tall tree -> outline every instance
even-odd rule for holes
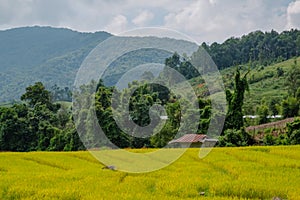
[[[297,91],[300,86],[300,66],[298,64],[296,59],[295,59],[293,64],[288,73],[288,74],[287,78],[286,83],[288,87],[290,94],[292,94],[293,97],[297,97],[296,96]]]
[[[121,148],[129,147],[129,140],[128,135],[125,134],[118,126],[115,120],[114,119],[112,111],[111,99],[114,88],[112,87],[106,87],[101,80],[99,81],[97,88],[98,88],[95,97],[96,99],[95,104],[96,114],[98,119],[98,123],[100,124],[102,130],[110,141],[115,145]],[[107,144],[101,143],[101,145],[109,145]],[[92,119],[88,119],[89,122]]]
[[[286,99],[282,101],[281,106],[283,118],[293,117],[298,116],[299,110],[299,105],[300,107],[299,102],[295,97],[294,97],[291,96]]]
[[[51,96],[50,92],[46,90],[44,85],[40,82],[37,82],[33,85],[31,85],[26,88],[26,93],[21,96],[21,100],[24,100],[28,102],[31,107],[32,107],[38,103],[48,105],[51,103]]]
[[[250,71],[248,70],[245,74],[245,75],[241,77],[240,71],[238,67],[237,66],[235,77],[234,89],[233,94],[230,90],[226,90],[226,98],[228,106],[228,110],[226,116],[224,128],[224,130],[229,129],[234,129],[238,130],[243,127],[244,123],[243,122],[243,114],[242,109],[244,101],[244,94],[246,90],[248,91],[249,89],[247,80],[247,76]]]
[[[196,77],[200,75],[196,68],[195,68],[187,58],[180,58],[180,55],[175,52],[173,55],[165,60],[165,66],[169,67],[174,69],[183,75],[186,79],[190,79]],[[176,77],[175,80],[177,80]]]

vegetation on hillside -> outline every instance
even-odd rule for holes
[[[105,32],[87,33],[80,33],[72,30],[46,27],[27,27],[8,30],[4,31],[0,31],[0,85],[0,102],[12,102],[19,99],[24,92],[24,88],[37,82],[43,82],[48,89],[55,85],[64,88],[72,88],[76,73],[82,62],[91,50],[102,41],[111,36],[111,34]],[[225,69],[229,67],[252,62],[253,66],[265,66],[292,58],[300,54],[300,35],[298,30],[292,30],[279,33],[275,31],[267,32],[256,31],[243,36],[240,38],[230,38],[221,44],[215,43],[208,45],[204,43],[202,45],[207,51],[217,65],[219,69]],[[161,50],[154,50],[146,51],[142,48],[140,51],[132,52],[121,57],[111,64],[110,68],[107,72],[104,81],[107,86],[111,86],[115,84],[120,76],[131,66],[148,62],[154,62],[163,64],[166,58],[171,56],[169,53]],[[258,80],[258,77],[253,80]]]
[[[40,81],[44,83],[49,88],[55,84],[61,87],[70,87],[73,85],[76,72],[83,60],[94,47],[104,40],[111,36],[111,34],[105,32],[87,33],[82,33],[63,28],[41,27],[36,26],[34,27],[17,28],[3,31],[0,31],[0,94],[1,92],[0,102],[4,102],[18,100],[24,92],[24,88],[30,85]]]
[[[203,43],[202,47],[207,50],[216,64],[220,69],[224,69],[233,66],[247,63],[251,62],[255,65],[261,65],[266,66],[276,62],[280,62],[292,58],[296,56],[300,56],[300,31],[292,29],[292,30],[279,33],[273,30],[269,32],[256,31],[243,36],[240,38],[230,38],[221,44],[215,42],[210,45]]]
[[[105,72],[104,80],[81,86],[74,94],[75,99],[78,94],[88,98],[95,96],[96,121],[91,120],[93,108],[84,109],[71,114],[72,107],[64,103],[58,103],[58,101],[70,101],[71,97],[70,87],[61,88],[55,84],[51,87],[52,92],[47,90],[44,83],[38,82],[27,87],[21,98],[22,103],[16,103],[11,106],[0,106],[0,150],[11,151],[56,150],[77,150],[102,146],[113,147],[96,136],[93,130],[94,123],[99,123],[107,136],[113,144],[123,148],[162,147],[174,138],[180,127],[184,123],[183,133],[188,133],[190,122],[181,123],[185,109],[181,105],[188,105],[192,102],[184,100],[180,95],[176,95],[164,87],[157,84],[148,84],[142,80],[137,80],[130,83],[128,89],[117,90],[121,102],[129,102],[129,116],[123,116],[125,108],[121,106],[112,109],[112,92],[117,89],[113,86],[118,78],[132,67],[149,62],[164,63],[165,67],[155,76],[149,72],[144,74],[145,79],[152,77],[159,81],[172,79],[165,69],[171,68],[177,71],[192,83],[198,96],[199,110],[188,110],[189,114],[196,113],[200,114],[200,120],[196,121],[198,129],[194,133],[206,134],[211,120],[218,119],[219,115],[226,114],[225,125],[219,140],[219,146],[245,146],[261,142],[255,140],[256,135],[251,135],[244,130],[246,125],[256,125],[273,121],[270,116],[280,115],[284,118],[299,116],[300,104],[300,71],[299,58],[294,58],[290,60],[268,66],[263,65],[298,55],[298,40],[299,31],[291,30],[279,34],[273,31],[269,33],[255,32],[238,39],[232,38],[220,45],[214,43],[210,46],[203,45],[211,54],[219,59],[228,59],[236,66],[229,68],[225,65],[219,68],[225,68],[222,72],[225,84],[226,96],[228,107],[227,113],[212,113],[210,95],[218,95],[219,91],[208,91],[205,81],[191,63],[191,58],[153,49],[143,49],[125,54],[113,62]],[[52,82],[51,74],[63,69],[65,70],[65,75],[71,76],[67,67],[71,67],[74,71],[78,63],[84,58],[95,43],[94,36],[99,40],[105,39],[103,35],[99,38],[94,35],[76,33],[68,30],[60,30],[62,35],[74,34],[74,37],[84,36],[80,49],[75,50],[79,46],[62,47],[57,52],[44,57],[51,68],[48,72],[43,74],[48,84]],[[131,121],[143,128],[151,123],[150,108],[160,103],[166,110],[168,117],[164,126],[158,133],[149,137],[138,137],[134,131],[128,130],[133,134],[129,135],[117,125],[113,115],[114,109],[119,110],[119,119],[125,119],[120,123],[127,124]],[[275,137],[272,133],[264,135],[263,143],[276,145],[283,144],[300,144],[300,136],[297,131],[298,123],[296,119],[283,134]],[[228,48],[227,44],[236,44],[231,48],[241,51],[240,60],[236,60],[232,57],[225,58],[221,56],[225,51],[220,52],[218,48]],[[74,116],[78,119],[75,123],[85,124],[85,135],[78,135],[73,121]],[[37,40],[41,40],[41,36],[55,30],[36,27]],[[253,120],[242,117],[249,114],[259,116]],[[89,143],[84,146],[79,138],[88,138]],[[67,53],[61,57],[49,58],[61,52]],[[242,44],[244,48],[249,47],[251,51],[237,48]],[[42,54],[50,50],[37,48]],[[94,84],[98,86],[96,91],[90,91]],[[158,118],[163,114],[158,112],[153,114]],[[33,67],[35,63],[31,63],[31,69],[40,69]],[[286,41],[290,46],[285,46],[282,41]],[[264,47],[268,46],[273,47],[267,51]],[[130,100],[125,96],[132,93]],[[39,60],[39,65],[45,66],[43,62]],[[176,40],[166,39],[170,42],[176,42]],[[31,31],[30,27],[22,31]],[[5,98],[6,91],[0,98]],[[86,102],[79,100],[80,105]],[[19,30],[11,30],[14,34]],[[56,66],[51,69],[52,63]],[[256,52],[254,58],[250,57]],[[56,41],[61,41],[54,38],[51,38]],[[4,66],[4,70],[10,69]],[[20,81],[26,81],[26,77]],[[162,41],[162,39],[152,38]],[[249,58],[244,58],[248,54]],[[247,43],[252,41],[251,45]]]

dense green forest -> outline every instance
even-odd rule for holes
[[[266,66],[272,63],[276,62],[280,62],[300,55],[300,31],[292,29],[292,30],[279,33],[273,30],[270,32],[255,31],[243,36],[240,38],[230,38],[221,44],[215,42],[209,45],[203,42],[201,46],[209,53],[216,64],[220,69],[224,69],[236,65],[243,64],[251,62],[255,65],[262,65]]]
[[[110,144],[103,144],[103,141],[99,140],[93,131],[93,120],[89,119],[90,114],[93,108],[86,110],[81,110],[72,114],[70,104],[61,102],[54,102],[57,94],[49,92],[41,82],[38,82],[33,85],[28,86],[25,93],[21,97],[22,103],[15,104],[12,106],[0,108],[0,150],[5,151],[33,151],[37,150],[60,151],[80,150],[87,148],[96,148],[100,146],[105,146],[110,147]],[[90,91],[93,85],[97,84],[97,89],[95,93],[95,108],[97,117],[97,121],[108,138],[114,144],[122,148],[162,147],[166,145],[176,134],[180,125],[182,109],[181,105],[182,101],[181,97],[175,95],[167,89],[158,85],[135,81],[129,84],[129,88],[119,91],[121,101],[125,101],[125,94],[134,91],[130,99],[129,112],[133,122],[143,127],[150,123],[149,108],[155,104],[160,104],[165,107],[168,117],[166,123],[159,133],[149,137],[142,138],[127,134],[120,129],[114,120],[112,111],[111,98],[114,86],[109,87],[104,85],[102,79],[98,82],[93,82],[89,85],[82,86],[77,92],[83,95],[91,95]],[[232,82],[232,88],[228,87],[226,90],[226,96],[228,109],[225,120],[225,125],[219,140],[218,146],[239,146],[252,145],[257,143],[251,134],[247,133],[244,128],[245,124],[243,117],[243,112],[244,96],[248,89],[249,75],[249,69],[245,72],[239,67],[234,67],[234,78]],[[300,67],[295,59],[287,72],[286,80],[288,89],[292,92],[277,105],[278,112],[284,116],[282,118],[298,116],[300,104]],[[264,140],[265,144],[300,144],[300,120],[296,120],[288,125],[288,130],[278,138],[270,138],[270,135],[266,135]],[[196,133],[203,134],[207,132],[210,120],[218,116],[213,116],[211,112],[211,105],[210,98],[198,97],[199,110],[194,111],[200,113],[200,118],[198,122],[198,129]],[[189,60],[181,59],[176,53],[165,61],[166,66],[172,67],[180,72],[186,77],[190,76],[190,71],[184,70],[186,66],[190,66]],[[267,118],[267,114],[264,110],[272,109],[263,103],[259,108],[259,123],[264,123]],[[73,120],[75,113],[77,120],[75,123],[88,123],[84,126],[85,130],[85,135],[78,136]],[[81,141],[82,138],[89,138],[90,143],[85,143],[85,146]],[[74,94],[76,100],[76,91]],[[59,94],[60,89],[57,90]]]

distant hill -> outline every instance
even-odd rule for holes
[[[37,81],[41,81],[50,86],[55,84],[70,87],[73,83],[76,72],[86,55],[100,42],[111,36],[108,32],[82,33],[63,28],[41,27],[35,26],[37,27],[30,27],[18,28],[2,31],[0,31],[0,102],[18,99],[28,85]]]
[[[77,71],[83,61],[90,52],[93,49],[101,42],[113,35],[105,32],[87,33],[81,33],[67,29],[46,27],[26,27],[24,28],[18,28],[4,31],[0,31],[0,102],[10,102],[15,100],[19,100],[20,96],[25,92],[25,88],[35,82],[40,81],[44,83],[48,88],[56,85],[63,88],[67,87],[71,88],[74,83]],[[104,83],[109,86],[115,85],[121,76],[130,69],[135,66],[150,63],[157,63],[164,64],[166,58],[170,57],[172,53],[164,50],[147,48],[143,49],[142,46],[139,50],[128,52],[118,58],[110,64],[104,74]],[[185,45],[191,42],[166,38],[149,37],[144,39],[154,41],[162,46],[172,45],[175,46]],[[137,36],[136,41],[141,40]]]

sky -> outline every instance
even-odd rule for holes
[[[269,31],[273,29],[279,32],[293,28],[300,29],[300,0],[191,0],[103,0],[0,0],[0,30],[10,29],[15,27],[32,26],[36,25],[43,26],[64,27],[83,32],[107,31],[113,34],[118,34],[122,32],[137,28],[150,27],[162,27],[178,31],[189,36],[200,43],[205,42],[209,44],[213,42],[222,42],[230,37],[239,37],[255,30]]]

